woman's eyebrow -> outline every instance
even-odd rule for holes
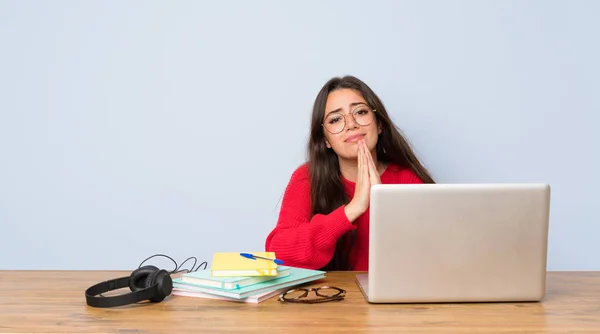
[[[364,102],[353,102],[348,106],[353,107],[359,105],[368,105]],[[326,116],[330,114],[331,113],[338,112],[342,111],[342,108],[338,108],[338,109],[333,110],[326,113]]]

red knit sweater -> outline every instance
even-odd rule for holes
[[[294,171],[284,193],[278,221],[275,227],[267,237],[265,247],[266,251],[273,251],[279,259],[283,260],[285,265],[310,269],[319,269],[327,265],[332,258],[336,248],[337,239],[350,230],[356,229],[356,240],[350,252],[350,263],[354,271],[368,271],[369,231],[369,209],[356,219],[353,224],[348,220],[343,205],[326,215],[319,214],[311,217],[310,192],[310,181],[307,163]],[[383,184],[397,184],[422,183],[415,173],[410,170],[390,164],[380,177]],[[353,198],[355,187],[355,183],[342,177],[342,181],[349,199]]]

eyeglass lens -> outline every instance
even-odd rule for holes
[[[308,302],[312,300],[342,299],[344,298],[345,291],[339,288],[331,287],[323,286],[325,287],[313,288],[301,288],[289,290],[283,294],[280,298],[280,300],[289,301],[304,301]]]
[[[356,123],[362,126],[366,126],[370,124],[374,119],[374,112],[369,108],[365,106],[361,106],[351,111],[350,115],[345,115],[337,112],[328,114],[324,122],[326,129],[332,133],[337,133],[342,132],[346,125],[346,117],[353,117]]]

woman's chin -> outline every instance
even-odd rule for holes
[[[342,159],[347,160],[357,160],[358,158],[358,151],[356,150],[346,150],[346,151],[339,155]]]

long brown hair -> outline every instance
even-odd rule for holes
[[[376,116],[381,129],[376,147],[377,157],[379,161],[387,164],[392,163],[404,168],[410,168],[425,183],[435,183],[427,170],[416,157],[408,142],[390,119],[384,105],[367,84],[353,76],[331,78],[322,88],[316,98],[313,106],[310,135],[308,142],[308,164],[311,188],[311,215],[322,214],[328,214],[337,208],[349,202],[341,180],[339,161],[335,151],[326,147],[324,130],[322,126],[328,94],[335,90],[346,88],[353,89],[359,92],[371,108],[376,110]],[[348,251],[353,242],[354,233],[347,233],[338,240],[335,253],[329,264],[321,269],[328,270],[352,270],[349,263]]]

